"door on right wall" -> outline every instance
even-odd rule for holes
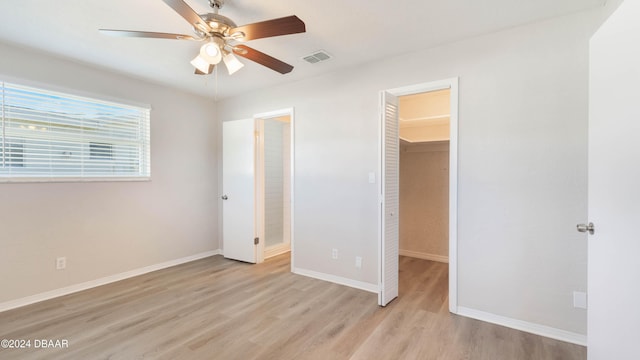
[[[640,337],[640,260],[640,239],[637,228],[640,224],[640,131],[640,104],[638,100],[640,77],[640,1],[625,1],[593,37],[590,44],[590,72],[589,169],[588,180],[589,220],[595,225],[594,234],[589,236],[588,279],[589,302],[588,307],[588,360],[611,360],[638,359],[638,341]]]

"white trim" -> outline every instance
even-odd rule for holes
[[[0,303],[0,312],[6,311],[39,302],[59,297],[104,285],[134,277],[155,271],[167,268],[216,255],[221,255],[222,251],[219,249],[201,253],[148,266],[113,275],[49,291],[6,302]]]
[[[294,111],[294,108],[283,108],[285,109],[276,110],[262,113],[256,114],[252,117],[255,119],[268,119],[273,118],[290,115],[292,116]]]
[[[458,222],[458,124],[459,91],[458,87],[459,81],[459,77],[448,79],[450,90],[450,131],[449,154],[449,311],[456,314],[458,310],[458,267],[457,263],[458,257],[458,234],[457,232]]]
[[[266,259],[280,255],[288,252],[291,251],[290,244],[288,243],[282,243],[284,244],[279,244],[265,248],[264,253],[264,259]]]
[[[290,229],[289,240],[291,256],[290,257],[290,264],[292,273],[294,269],[294,242],[294,218],[295,210],[294,212],[295,204],[294,198],[295,190],[295,140],[295,109],[291,107],[290,112],[290,161],[289,165],[291,174],[290,183]]]
[[[378,106],[378,115],[379,120],[378,129],[378,178],[380,178],[378,192],[378,221],[377,225],[378,235],[378,290],[378,305],[381,305],[383,301],[383,296],[382,292],[383,286],[383,275],[385,263],[383,259],[384,236],[383,232],[384,224],[383,210],[384,178],[383,168],[382,164],[384,160],[384,146],[385,138],[383,128],[384,130],[384,113],[385,109],[383,104],[384,100],[384,93],[382,90],[379,95]]]
[[[452,78],[436,81],[406,86],[390,89],[384,90],[396,96],[412,95],[427,92],[449,89],[455,84],[457,88],[458,78],[456,77]],[[455,113],[451,111],[450,113],[452,117]],[[455,109],[457,113],[457,106]],[[454,109],[451,105],[452,110]]]
[[[254,246],[254,255],[255,263],[262,263],[265,259],[265,244],[266,238],[265,234],[266,230],[265,219],[265,159],[264,157],[265,153],[264,149],[265,141],[264,129],[265,125],[265,118],[254,117],[255,134],[254,143],[254,166],[255,170],[254,187],[254,217],[255,231],[254,236],[259,238],[257,246]]]
[[[418,84],[381,91],[381,96],[385,91],[397,96],[411,95],[425,92],[450,89],[450,128],[449,151],[449,272],[449,312],[458,313],[458,301],[457,242],[457,230],[458,216],[457,212],[458,202],[458,118],[459,77],[455,77],[438,81]],[[383,261],[381,257],[383,243],[382,222],[382,199],[380,198],[378,204],[378,252],[379,286],[381,290],[381,270],[383,266]],[[379,134],[378,153],[379,159],[378,164],[380,173],[384,159],[383,149],[384,137],[382,130],[383,109],[379,107]],[[381,188],[385,185],[381,182]],[[381,293],[378,298],[381,299]]]
[[[475,319],[503,326],[522,331],[578,345],[587,346],[587,336],[582,334],[572,332],[538,324],[502,316],[473,309],[460,306],[459,305],[457,315]]]
[[[379,286],[369,283],[359,281],[337,276],[304,269],[299,268],[295,268],[291,271],[296,274],[313,278],[334,283],[358,289],[374,293],[379,293]]]
[[[445,263],[449,263],[449,258],[446,256],[427,253],[413,251],[400,249],[399,254],[400,256],[404,256],[421,259],[439,262]]]
[[[66,183],[89,182],[151,182],[151,176],[145,175],[144,176],[118,177],[107,177],[103,176],[95,177],[0,177],[0,183]]]

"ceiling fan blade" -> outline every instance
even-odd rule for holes
[[[248,59],[271,69],[282,74],[288,73],[292,71],[294,67],[277,59],[270,56],[259,51],[244,45],[238,45],[233,48],[234,53],[240,56]]]
[[[127,37],[150,38],[166,39],[187,40],[200,40],[189,35],[166,33],[153,32],[137,31],[121,30],[103,29],[99,29],[100,32],[106,35],[114,36],[119,37]]]
[[[244,33],[244,37],[237,39],[241,41],[246,40],[251,40],[298,33],[302,33],[306,31],[305,23],[296,16],[295,15],[241,26],[235,28],[230,31],[231,36],[235,33],[239,32]]]
[[[206,73],[201,71],[200,70],[196,68],[194,73],[197,75],[208,75],[212,73],[215,66],[213,65],[209,65],[208,71]]]
[[[210,26],[188,5],[182,0],[163,0],[163,2],[169,6],[192,25],[197,27],[204,32],[210,32],[211,30]]]

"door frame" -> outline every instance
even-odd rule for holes
[[[256,203],[256,224],[258,236],[260,239],[257,249],[257,263],[264,262],[265,238],[265,234],[264,211],[258,211],[258,208],[263,206],[264,192],[263,186],[264,182],[264,172],[263,155],[261,151],[264,140],[263,135],[263,120],[285,116],[289,116],[290,120],[290,157],[289,161],[290,171],[290,236],[291,272],[294,268],[294,216],[295,162],[295,112],[293,107],[255,114],[254,113],[253,118],[256,122],[256,126],[259,130],[259,136],[256,140],[257,148],[257,159],[256,164],[257,168],[256,189],[256,198],[258,199]]]
[[[423,83],[383,90],[380,93],[380,98],[386,92],[398,97],[439,90],[450,89],[450,119],[449,166],[449,312],[458,313],[458,274],[457,270],[458,254],[457,248],[458,242],[457,235],[458,213],[458,102],[459,92],[458,88],[459,78],[454,77],[437,81]],[[380,107],[379,112],[378,171],[381,180],[379,190],[380,201],[378,201],[378,282],[380,295],[383,288],[383,274],[384,264],[383,251],[385,239],[383,230],[384,220],[383,212],[385,203],[384,192],[386,179],[382,175],[382,164],[386,161],[384,152],[385,134],[383,130],[384,109]]]

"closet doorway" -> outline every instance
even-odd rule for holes
[[[400,142],[399,165],[399,255],[426,260],[448,263],[449,183],[449,141],[450,113],[450,88],[434,91],[402,96],[398,97],[399,107],[399,136]]]
[[[440,81],[381,91],[380,171],[381,175],[380,192],[381,196],[379,218],[380,233],[379,252],[379,305],[384,306],[398,296],[399,282],[399,259],[401,255],[441,262],[448,262],[448,282],[449,312],[457,313],[457,178],[458,118],[458,78],[453,78]]]

